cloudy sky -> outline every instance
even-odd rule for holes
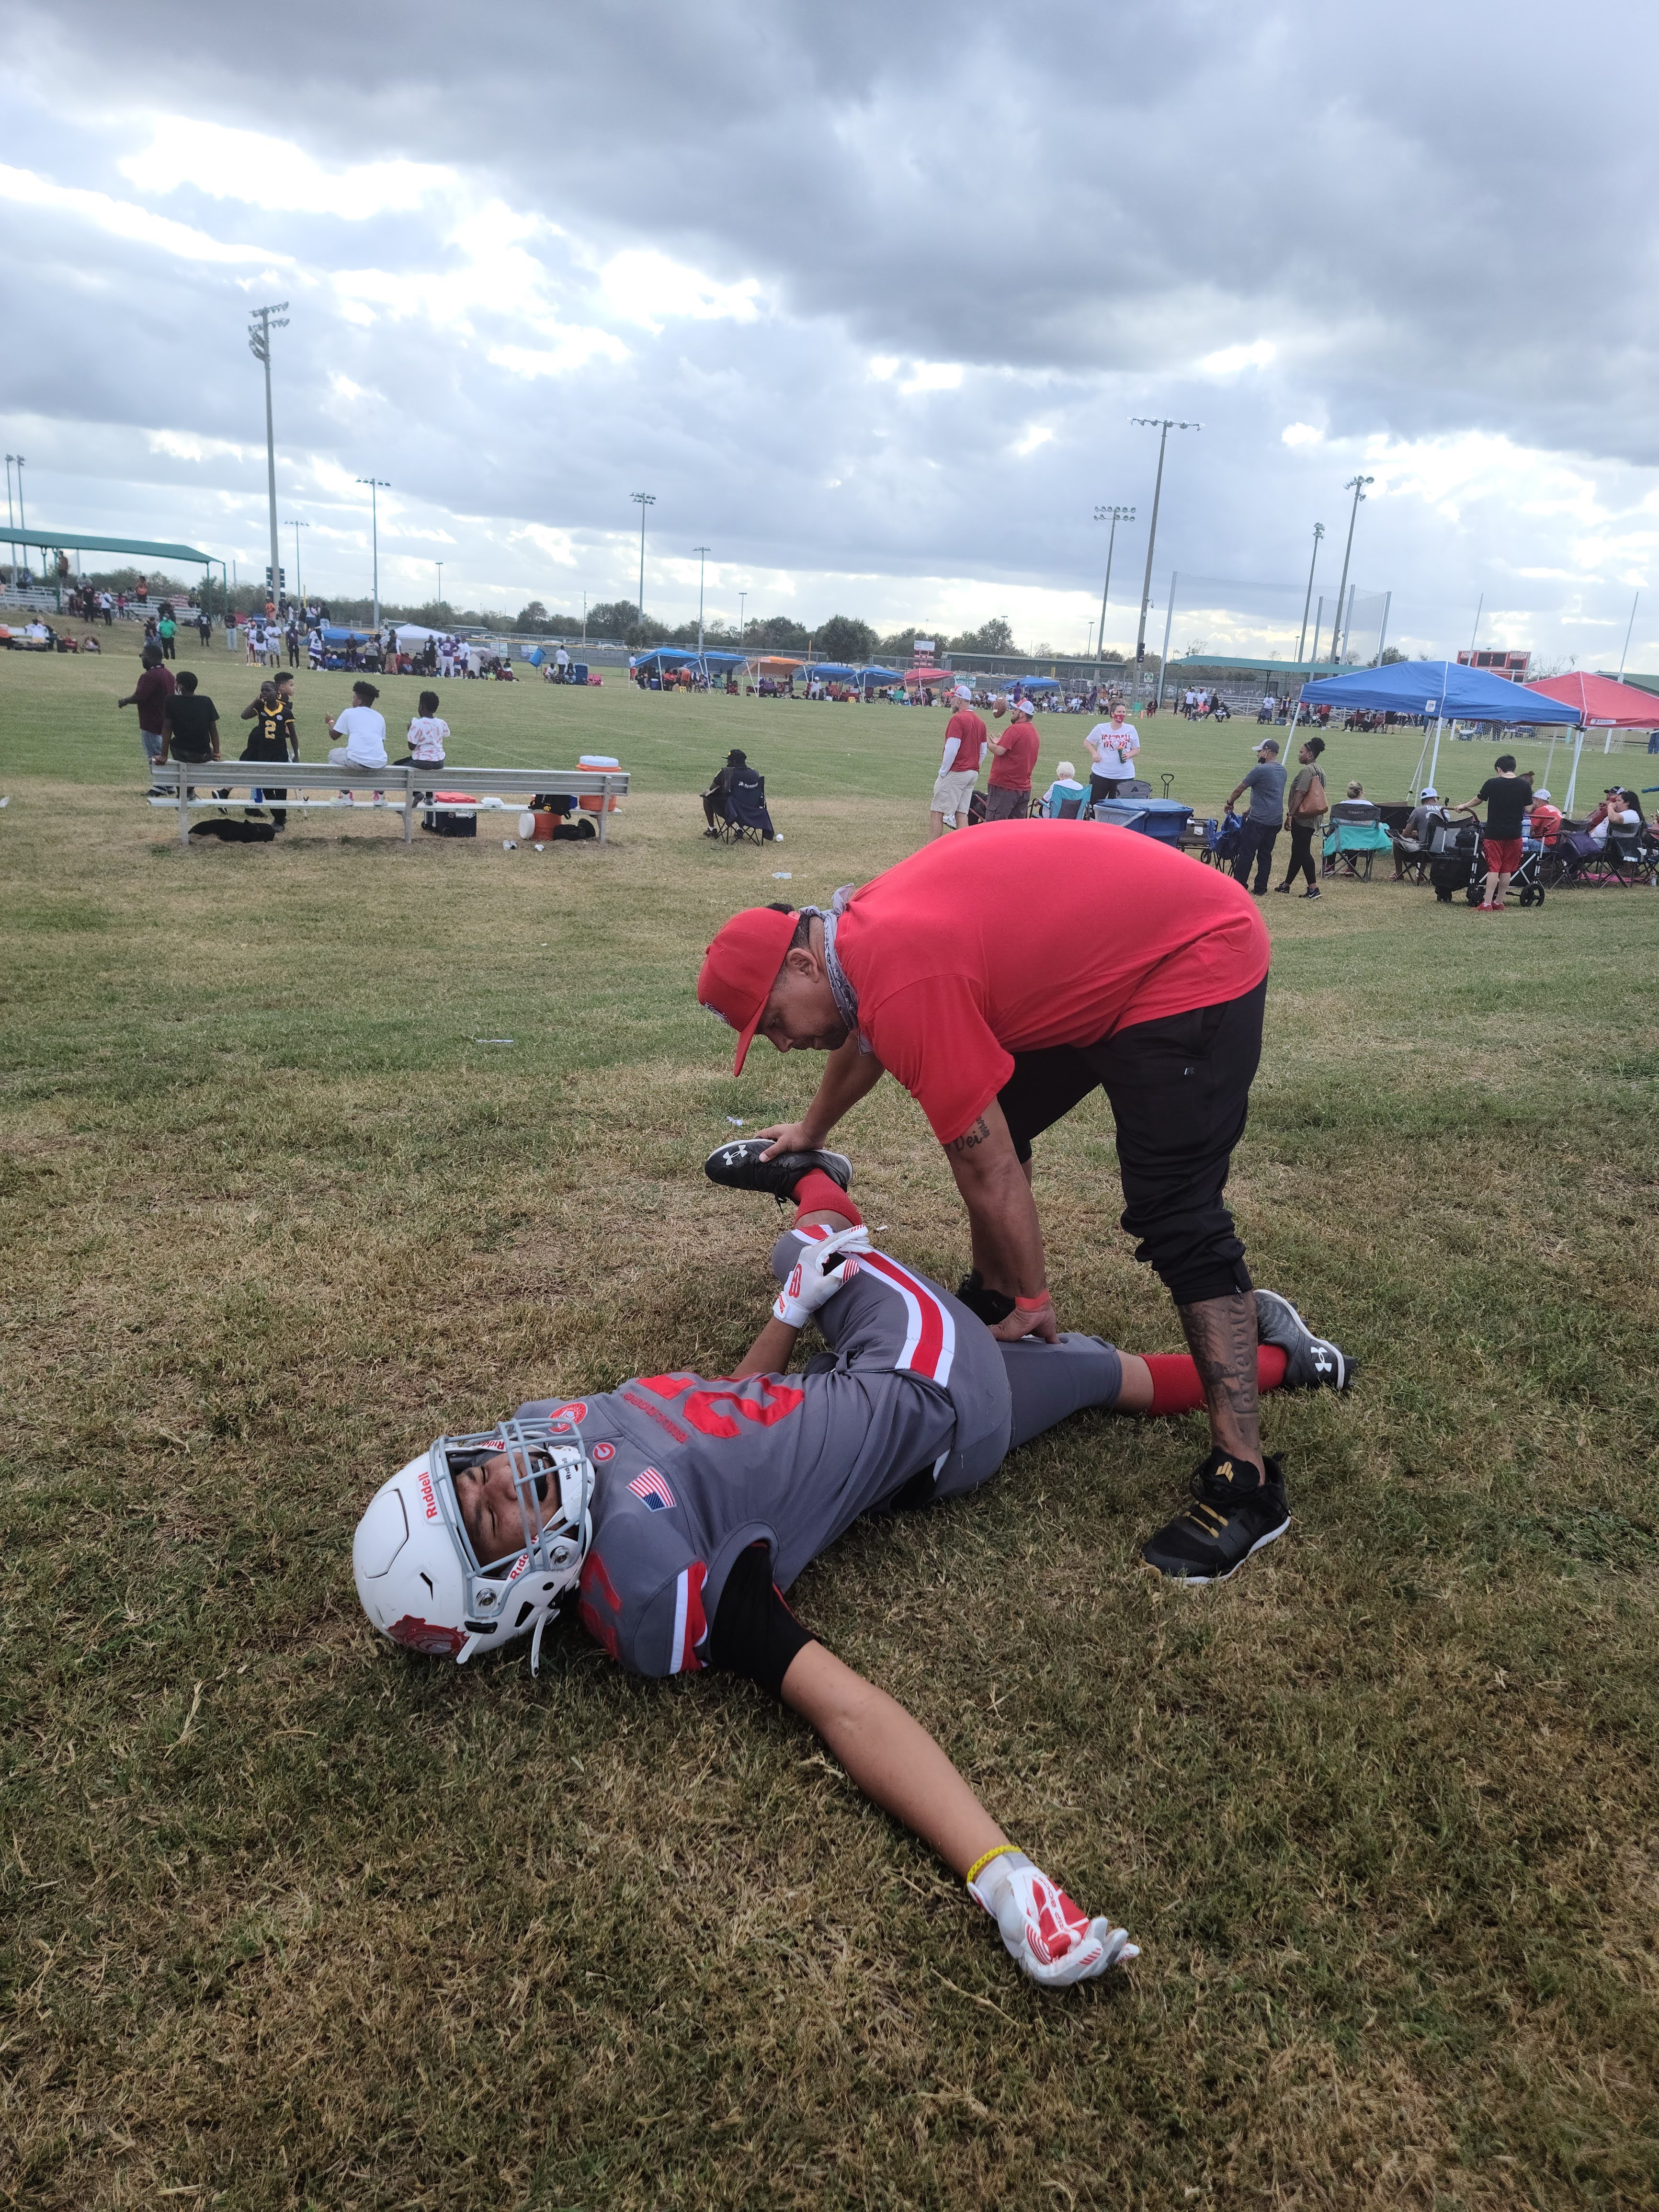
[[[1659,670],[1659,387],[1655,380],[1654,15],[1630,3],[1397,0],[1389,9],[1196,0],[1119,4],[614,0],[599,10],[502,0],[468,18],[429,5],[227,7],[171,18],[101,1],[55,13],[0,2],[9,65],[0,93],[0,434],[24,455],[30,521],[191,541],[255,571],[266,561],[263,386],[245,341],[250,306],[290,302],[275,349],[280,516],[300,520],[306,583],[343,593],[369,588],[367,476],[389,480],[380,513],[382,592],[448,599],[510,611],[635,594],[639,491],[651,491],[645,607],[669,622],[696,612],[698,544],[707,544],[709,612],[860,613],[881,627],[1009,617],[1021,642],[1080,650],[1098,616],[1106,536],[1097,504],[1135,506],[1118,536],[1107,643],[1133,644],[1158,442],[1136,414],[1201,422],[1171,437],[1157,547],[1151,643],[1159,642],[1170,573],[1279,587],[1177,586],[1171,645],[1250,640],[1297,617],[1315,522],[1328,526],[1316,592],[1334,593],[1355,473],[1374,478],[1358,521],[1352,580],[1392,597],[1389,641],[1438,654],[1480,641],[1615,666],[1638,591],[1631,667]]]

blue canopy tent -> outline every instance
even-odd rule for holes
[[[857,680],[859,672],[850,664],[818,662],[811,665],[805,672],[809,682],[814,680],[841,682],[853,682]]]
[[[635,656],[629,661],[629,673],[637,678],[642,673],[648,676],[654,673],[659,682],[665,673],[678,670],[688,664],[695,663],[697,657],[695,653],[681,648],[659,647]]]
[[[1480,668],[1453,662],[1408,661],[1304,684],[1291,728],[1304,705],[1388,712],[1434,718],[1434,749],[1428,781],[1434,783],[1442,730],[1444,720],[1486,721],[1509,726],[1578,724],[1583,719],[1578,710]]]
[[[1062,687],[1059,680],[1054,678],[1039,676],[1018,679],[1014,688],[1018,691],[1026,692],[1060,690]]]
[[[857,671],[860,683],[866,686],[872,684],[885,685],[898,684],[903,680],[900,672],[878,665],[869,665]]]
[[[709,649],[700,657],[704,668],[714,667],[727,669],[744,666],[745,656],[739,654]]]
[[[326,646],[345,646],[378,641],[378,633],[368,630],[362,630],[325,623],[321,629],[322,642]]]

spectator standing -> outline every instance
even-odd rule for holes
[[[1247,790],[1250,796],[1233,871],[1236,878],[1251,889],[1253,896],[1265,896],[1269,883],[1273,850],[1282,823],[1286,771],[1280,763],[1279,741],[1269,737],[1256,748],[1256,763],[1230,793],[1226,804],[1230,809]],[[1252,865],[1256,873],[1253,886],[1249,884]]]
[[[964,686],[957,686],[954,696],[955,707],[945,729],[943,753],[932,797],[928,836],[930,842],[944,833],[947,817],[953,827],[964,827],[988,735],[984,720],[973,710],[971,692]]]
[[[570,656],[566,647],[562,644],[556,648],[554,665],[557,672],[556,681],[568,682],[570,665]]]
[[[1320,895],[1313,857],[1313,842],[1326,809],[1327,796],[1322,771],[1317,763],[1325,749],[1325,739],[1316,734],[1305,740],[1298,752],[1298,770],[1287,795],[1288,822],[1291,833],[1291,855],[1285,879],[1276,889],[1288,896],[1299,872],[1305,875],[1308,887],[1302,896],[1316,899]]]
[[[1091,758],[1089,798],[1091,805],[1101,799],[1116,798],[1125,780],[1133,780],[1133,763],[1141,748],[1137,729],[1126,718],[1121,701],[1114,702],[1109,719],[1097,724],[1088,732],[1085,742]]]
[[[291,677],[264,680],[254,701],[242,710],[240,720],[254,723],[240,757],[243,762],[282,762],[300,757],[297,732],[292,713]],[[272,803],[271,819],[278,830],[286,828],[286,808]],[[287,798],[286,787],[264,787],[264,799],[275,803]]]
[[[1024,818],[1029,808],[1033,774],[1040,750],[1040,739],[1035,726],[1032,704],[1022,698],[1012,703],[1009,727],[1000,737],[990,738],[990,750],[994,757],[988,779],[986,820],[989,822]]]
[[[410,750],[396,764],[440,767],[445,763],[447,743],[451,734],[447,725],[439,715],[440,696],[434,690],[424,690],[418,696],[418,714],[409,722],[406,740]]]
[[[204,648],[211,643],[212,621],[210,611],[204,605],[198,609],[197,623],[200,642]]]
[[[330,764],[341,768],[375,769],[387,765],[384,718],[374,706],[380,691],[373,684],[361,680],[353,685],[353,704],[337,716],[326,717],[326,726],[331,736],[344,738],[344,744],[333,747],[329,753]],[[349,788],[344,794],[349,801],[352,795]]]
[[[176,641],[177,626],[171,610],[163,608],[157,626],[157,641],[161,647],[164,661],[176,661]]]
[[[203,764],[222,759],[216,707],[212,699],[198,693],[198,679],[193,672],[179,671],[174,692],[166,703],[161,750],[157,757],[157,765],[165,764],[170,757],[181,763]]]
[[[117,701],[119,709],[131,705],[137,707],[140,737],[148,764],[152,769],[163,757],[166,707],[176,687],[173,673],[163,665],[160,645],[146,642],[141,653],[141,673],[132,693]],[[151,783],[150,794],[155,795],[156,787]]]
[[[1486,872],[1483,896],[1477,911],[1488,914],[1504,910],[1505,892],[1510,877],[1521,866],[1523,850],[1522,831],[1525,814],[1532,796],[1529,784],[1517,775],[1515,757],[1506,754],[1495,760],[1496,774],[1484,783],[1474,799],[1455,811],[1474,815],[1483,802],[1487,809],[1484,838]]]

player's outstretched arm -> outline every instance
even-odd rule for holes
[[[1098,1975],[1112,1964],[1138,1955],[1125,1934],[1103,1918],[1091,1919],[1008,1841],[940,1746],[903,1707],[814,1641],[799,1650],[782,1678],[781,1698],[815,1729],[854,1783],[872,1800],[927,1844],[969,1886],[976,1900],[996,1919],[1006,1948],[1030,1978],[1046,1985],[1062,1985]]]

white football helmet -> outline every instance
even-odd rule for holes
[[[551,1420],[508,1421],[491,1431],[442,1437],[380,1486],[360,1521],[353,1541],[353,1567],[359,1597],[372,1623],[392,1640],[409,1649],[465,1661],[532,1630],[532,1672],[538,1668],[542,1631],[578,1581],[592,1540],[591,1503],[595,1474],[568,1416]],[[522,1548],[489,1563],[477,1559],[463,1521],[454,1486],[454,1474],[504,1452],[511,1461],[525,1542]]]

